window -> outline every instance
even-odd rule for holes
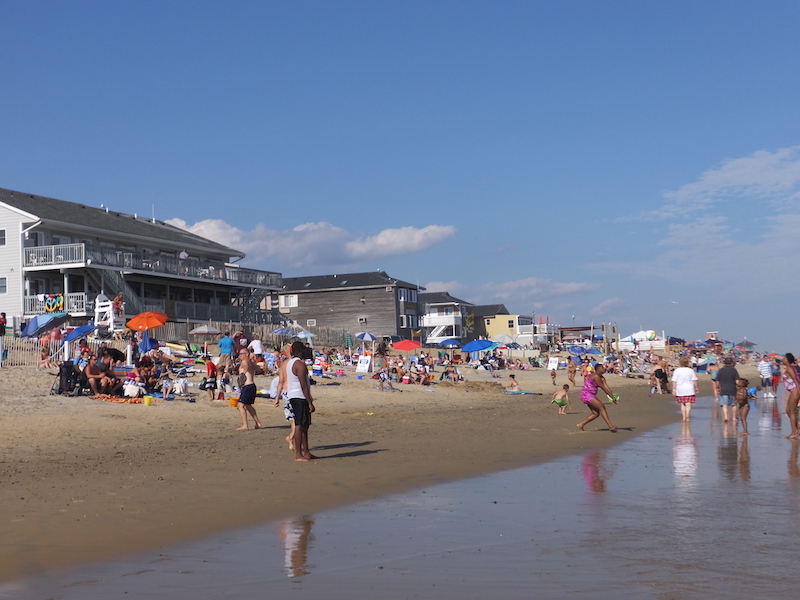
[[[509,329],[514,329],[514,321],[512,320],[508,320],[508,325],[507,325]]]
[[[298,297],[295,293],[290,295],[283,295],[279,296],[279,308],[292,308],[298,306]]]
[[[4,294],[7,293],[7,278],[3,277],[1,278],[0,279],[0,294]]]
[[[416,303],[417,301],[417,290],[410,290],[409,293],[409,297],[410,301]]]
[[[491,325],[491,320],[486,318],[485,323],[487,326]]]
[[[410,327],[410,324],[408,323],[408,319],[406,315],[400,315],[400,328],[406,328]]]
[[[398,300],[401,301],[407,301],[408,299],[408,292],[410,291],[404,288],[398,288]]]
[[[6,244],[6,230],[4,229],[0,229],[0,246],[5,246]]]

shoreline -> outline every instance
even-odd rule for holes
[[[305,514],[434,484],[537,464],[590,449],[608,447],[680,418],[672,395],[649,396],[647,380],[606,376],[612,389],[621,395],[620,405],[611,405],[610,414],[619,431],[611,434],[599,418],[581,432],[574,426],[587,415],[576,388],[570,391],[571,413],[560,417],[550,399],[554,389],[546,369],[515,372],[523,389],[544,395],[504,395],[496,382],[507,382],[508,370],[496,381],[480,370],[466,372],[467,382],[455,385],[440,382],[429,389],[398,384],[403,393],[378,391],[372,379],[356,380],[351,370],[345,378],[321,379],[312,389],[317,407],[310,433],[311,448],[320,458],[310,463],[296,463],[284,440],[289,431],[281,409],[270,407],[271,400],[259,398],[256,407],[265,428],[238,433],[239,413],[225,402],[210,402],[194,387],[198,402],[162,401],[150,406],[106,403],[86,397],[49,396],[53,375],[22,367],[3,368],[0,400],[3,410],[0,502],[7,517],[0,531],[0,582],[36,575],[50,569],[103,560],[299,514]],[[711,391],[707,376],[701,376],[701,396]],[[258,388],[268,387],[268,377],[257,378]],[[559,371],[559,386],[566,382],[566,375]]]

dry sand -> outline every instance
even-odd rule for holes
[[[309,513],[416,487],[534,464],[570,453],[611,445],[680,417],[672,396],[649,396],[647,380],[606,376],[612,389],[621,395],[621,403],[608,409],[618,431],[611,434],[599,418],[581,432],[574,426],[588,414],[575,389],[571,391],[572,413],[561,417],[550,400],[554,388],[545,369],[515,372],[523,389],[545,395],[508,395],[500,392],[508,373],[493,381],[486,372],[466,370],[467,382],[456,385],[439,382],[428,389],[400,384],[401,392],[380,392],[372,379],[357,380],[351,368],[342,378],[322,379],[312,388],[317,409],[310,432],[311,448],[320,460],[297,464],[284,439],[289,430],[281,409],[270,407],[271,400],[261,399],[255,404],[265,429],[238,432],[239,413],[226,402],[211,402],[194,386],[197,402],[157,401],[153,406],[113,404],[89,398],[48,395],[55,376],[24,367],[0,368],[1,460],[0,582],[35,574],[54,567],[94,561],[292,515]],[[709,393],[708,377],[701,375],[701,393]],[[266,376],[256,379],[260,388],[270,387]],[[559,386],[566,382],[565,372],[559,372]]]

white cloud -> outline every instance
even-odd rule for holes
[[[462,294],[472,293],[474,290],[465,285],[455,281],[450,281],[446,282],[442,281],[434,281],[424,284],[427,292],[447,292],[454,296],[467,300],[467,298],[462,298]]]
[[[499,301],[503,302],[513,299],[519,299],[529,301],[533,301],[543,297],[561,296],[582,293],[599,288],[598,284],[582,282],[562,282],[541,278],[532,277],[523,279],[501,283],[487,283],[480,288]]]
[[[311,273],[323,273],[329,271],[334,265],[340,268],[362,268],[361,261],[372,258],[407,254],[428,248],[455,234],[455,228],[432,225],[424,228],[405,227],[400,229],[388,229],[365,239],[348,240],[353,236],[344,229],[326,222],[306,223],[297,226],[290,230],[273,230],[259,223],[250,231],[239,229],[222,220],[216,219],[205,220],[191,225],[181,219],[170,219],[167,223],[247,253],[246,263],[276,271],[302,268]]]
[[[622,298],[615,297],[604,300],[590,309],[590,316],[597,316],[607,318],[610,310],[616,307],[624,306],[628,303]]]
[[[378,257],[410,253],[427,249],[441,242],[455,234],[455,227],[449,226],[430,225],[421,229],[410,227],[405,227],[397,229],[386,229],[374,236],[352,241],[344,245],[349,256],[353,258],[372,257]]]
[[[703,173],[699,179],[665,195],[666,198],[680,205],[702,208],[731,195],[755,198],[776,198],[796,195],[800,177],[800,146],[792,146],[771,152],[762,150],[745,157],[729,159]]]

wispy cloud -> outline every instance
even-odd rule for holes
[[[449,226],[430,225],[421,229],[406,227],[395,229],[386,229],[373,236],[352,241],[345,244],[345,249],[349,256],[355,259],[363,257],[375,257],[405,254],[427,249],[453,236],[456,231],[455,227]]]
[[[370,237],[352,239],[353,235],[345,229],[326,222],[306,223],[298,225],[290,230],[280,230],[270,229],[260,223],[248,232],[219,219],[210,219],[191,224],[181,219],[170,219],[168,223],[196,234],[245,252],[249,264],[276,270],[304,268],[311,272],[325,273],[333,266],[351,266],[357,269],[362,260],[376,257],[399,256],[427,249],[454,235],[455,227],[431,225],[423,228],[406,227],[398,229],[386,229]]]

